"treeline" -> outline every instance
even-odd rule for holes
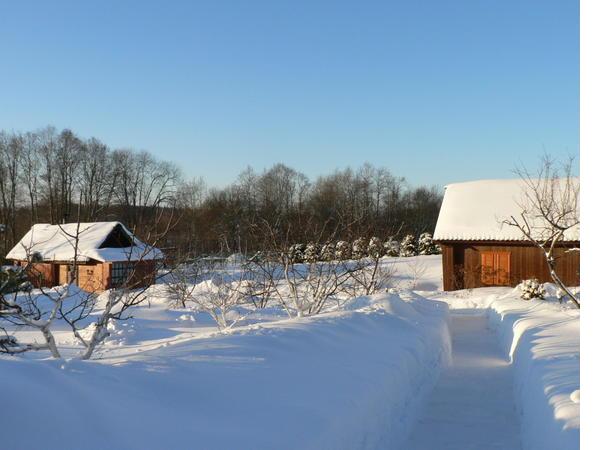
[[[111,149],[97,138],[84,139],[67,129],[61,131],[49,127],[25,133],[0,131],[0,215],[1,233],[0,256],[6,253],[35,222],[55,223],[81,221],[119,220],[141,235],[151,230],[158,234],[162,222],[168,229],[162,245],[175,253],[198,254],[248,252],[262,249],[268,230],[291,242],[317,242],[335,239],[353,240],[361,236],[378,236],[382,239],[433,231],[441,202],[441,192],[435,187],[410,187],[404,178],[396,176],[387,169],[366,164],[358,169],[339,170],[311,181],[307,176],[280,163],[260,173],[250,167],[242,172],[234,183],[222,189],[208,189],[202,179],[187,180],[173,163],[158,160],[147,152],[128,149]]]

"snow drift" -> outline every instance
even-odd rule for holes
[[[525,301],[518,298],[518,293],[513,291],[492,301],[488,311],[490,323],[497,331],[502,346],[512,361],[515,378],[516,401],[520,410],[523,448],[527,450],[574,450],[579,448],[580,410],[579,404],[580,358],[579,311],[548,300],[535,300]]]
[[[421,404],[435,382],[440,369],[449,359],[448,307],[445,303],[427,300],[409,291],[357,298],[345,310],[312,317],[242,327],[228,333],[201,337],[190,332],[159,345],[142,341],[123,347],[118,355],[95,361],[30,360],[16,357],[0,358],[0,369],[7,388],[3,394],[3,429],[3,446],[14,450],[35,448],[88,449],[163,449],[168,448],[245,449],[379,449],[401,444],[410,429]]]

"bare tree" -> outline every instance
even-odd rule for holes
[[[0,288],[0,320],[7,322],[14,327],[25,327],[40,331],[43,338],[44,343],[20,343],[14,337],[7,334],[4,327],[1,329],[5,332],[4,345],[0,346],[0,352],[13,354],[36,350],[48,350],[54,358],[62,358],[51,328],[54,323],[60,316],[61,308],[66,301],[77,296],[79,291],[71,289],[73,282],[67,285],[49,289],[41,288],[35,292],[30,289],[6,289],[9,277]],[[28,253],[28,264],[14,269],[17,278],[27,279],[33,269],[29,267],[39,259],[36,253]]]
[[[578,229],[580,224],[579,211],[579,179],[572,175],[574,158],[569,158],[564,164],[559,164],[545,154],[536,173],[531,173],[525,168],[520,168],[516,171],[524,182],[523,198],[519,203],[521,210],[520,216],[512,216],[502,222],[507,225],[518,228],[526,239],[538,247],[543,253],[552,279],[566,294],[571,301],[579,308],[580,302],[573,292],[563,283],[557,272],[557,262],[559,257],[556,250],[569,238],[571,232]],[[580,251],[577,247],[566,251]]]
[[[22,136],[0,132],[0,223],[3,223],[8,229],[4,234],[5,241],[3,245],[7,251],[9,237],[13,243],[16,239],[16,216],[17,202],[19,191],[19,165],[23,144]]]
[[[84,220],[89,221],[97,220],[103,210],[110,204],[115,191],[116,179],[114,173],[115,169],[111,162],[109,150],[107,146],[97,139],[91,138],[82,146],[82,159],[81,166],[79,171],[78,184],[82,198],[82,205],[84,213]]]
[[[29,132],[24,135],[24,146],[20,162],[21,168],[21,179],[23,183],[27,188],[27,192],[30,208],[30,226],[38,222],[39,188],[39,180],[41,176],[41,170],[40,151],[42,143],[41,133],[37,132]]]

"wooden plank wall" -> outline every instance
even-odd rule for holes
[[[152,284],[155,282],[156,274],[156,261],[152,260],[146,260],[144,261],[140,261],[135,263],[135,269],[131,281],[132,286],[137,287],[147,286]]]
[[[93,262],[88,263],[79,263],[77,266],[78,286],[82,289],[88,292],[98,292],[111,288],[110,274],[111,270],[111,263]],[[70,264],[63,262],[56,262],[54,263],[37,263],[28,265],[28,278],[36,288],[45,287],[51,287],[68,283],[68,274],[70,270]],[[132,263],[136,266],[132,279],[132,286],[146,286],[154,283],[156,276],[156,261],[149,260]],[[16,261],[18,265],[25,266],[27,261]]]
[[[100,262],[81,264],[77,265],[78,273],[78,284],[80,288],[88,292],[98,292],[107,289],[105,269],[107,265]]]
[[[536,278],[542,282],[552,282],[542,251],[536,247],[519,243],[498,242],[494,243],[479,242],[467,243],[442,243],[443,274],[444,280],[444,290],[452,290],[466,288],[475,288],[484,286],[481,281],[481,251],[510,252],[510,285],[515,286],[525,279]],[[556,250],[557,266],[557,272],[561,278],[567,285],[576,286],[580,283],[579,273],[580,261],[580,255],[578,251],[565,252],[570,248],[579,246],[574,244]],[[464,264],[460,264],[460,259],[464,260]]]
[[[35,288],[48,287],[52,287],[56,284],[55,281],[55,266],[50,263],[34,263],[27,266],[27,274],[29,280]],[[23,261],[18,264],[22,266],[27,265],[27,261]]]

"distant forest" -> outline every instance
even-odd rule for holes
[[[102,221],[121,221],[139,236],[164,233],[161,246],[177,253],[188,255],[246,253],[262,249],[265,239],[264,228],[285,237],[286,242],[316,242],[376,236],[382,240],[433,231],[441,203],[442,193],[438,187],[411,187],[403,177],[395,175],[388,168],[378,168],[366,163],[361,168],[338,170],[311,180],[302,173],[280,163],[260,172],[248,166],[231,185],[221,188],[209,188],[201,178],[186,179],[174,163],[159,160],[147,152],[129,149],[111,149],[97,138],[84,139],[68,129],[59,131],[50,126],[36,131],[21,133],[0,131],[0,260],[34,223],[50,223]]]

